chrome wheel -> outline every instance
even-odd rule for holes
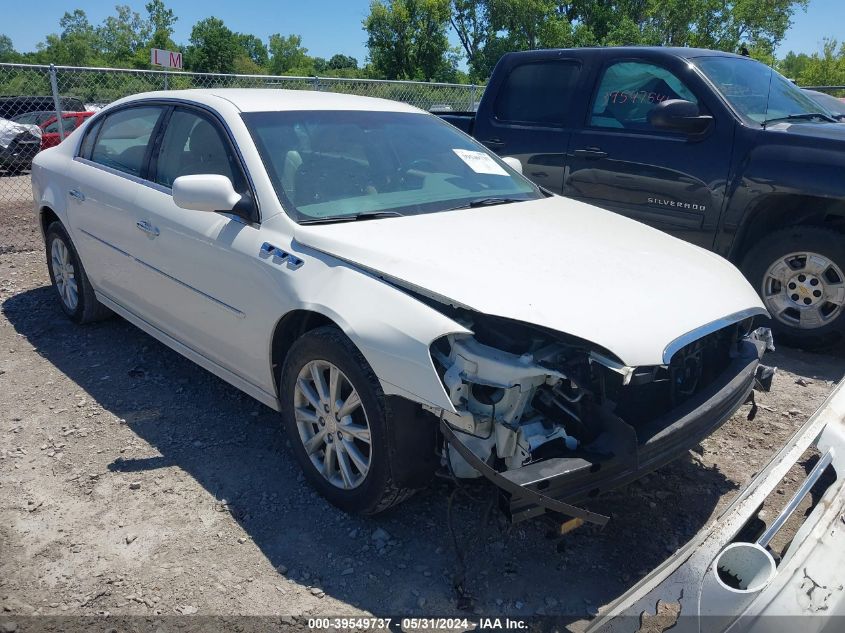
[[[829,258],[817,253],[809,252],[796,252],[779,259],[770,265],[763,279],[762,296],[765,304],[773,318],[788,326],[804,329],[814,329],[824,326],[836,319],[842,311],[845,304],[845,278],[841,269]]]
[[[70,257],[69,249],[61,238],[56,238],[52,240],[51,251],[51,266],[56,287],[62,302],[68,311],[72,313],[78,308],[78,289],[75,269]]]
[[[356,488],[364,481],[370,468],[372,457],[370,428],[366,413],[358,393],[345,374],[337,367],[328,361],[314,360],[305,364],[298,374],[294,390],[294,416],[300,439],[311,462],[324,478],[337,488],[346,489]]]

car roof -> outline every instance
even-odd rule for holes
[[[406,104],[392,100],[310,90],[294,90],[255,88],[239,89],[222,88],[218,89],[196,89],[161,91],[137,94],[117,101],[113,105],[124,104],[139,100],[161,99],[172,100],[184,100],[214,107],[226,101],[242,112],[313,110],[348,110],[422,113],[423,111]]]
[[[546,49],[509,53],[512,56],[527,56],[531,55],[540,56],[547,55],[551,57],[563,53],[577,56],[598,57],[634,55],[645,53],[662,53],[685,59],[716,56],[749,59],[748,57],[729,52],[700,48],[651,46],[621,46],[617,47],[585,47],[561,49]]]

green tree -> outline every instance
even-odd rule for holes
[[[459,40],[465,56],[472,76],[476,76],[483,79],[488,74],[485,62],[485,48],[489,38],[496,35],[491,31],[489,4],[488,0],[451,0],[450,23]]]
[[[62,30],[61,37],[66,38],[74,36],[87,37],[93,37],[95,31],[93,26],[90,23],[84,10],[80,9],[76,9],[71,12],[65,12],[59,23]]]
[[[799,85],[814,86],[845,85],[845,43],[840,44],[836,39],[824,38],[821,53],[812,53],[797,78]]]
[[[286,37],[277,33],[270,36],[269,43],[270,60],[269,65],[271,73],[280,75],[287,74],[313,74],[313,59],[307,55],[307,49],[302,46],[302,38],[298,35],[290,35]]]
[[[171,9],[166,8],[163,0],[152,0],[144,6],[148,14],[148,19],[152,32],[151,38],[148,44],[148,48],[154,48],[170,50],[177,48],[175,42],[171,39],[174,31],[174,26],[178,18]]]
[[[17,62],[20,58],[20,56],[15,49],[12,39],[8,36],[4,34],[0,34],[0,62]]]
[[[560,47],[584,46],[599,43],[591,27],[582,16],[596,14],[595,5],[608,4],[598,0],[594,2],[572,2],[564,4],[550,0],[451,0],[451,24],[460,42],[474,80],[484,80],[489,75],[499,58],[507,51]],[[638,28],[632,25],[627,32],[635,32]],[[614,22],[608,17],[603,17],[609,23]],[[623,38],[617,33],[617,39]]]
[[[185,65],[191,70],[200,72],[223,73],[230,73],[235,71],[236,67],[235,60],[242,51],[235,33],[228,28],[220,18],[210,17],[196,23],[193,27],[189,38],[190,44],[185,53]]]
[[[96,30],[90,23],[84,10],[77,9],[72,12],[66,12],[60,20],[61,34],[49,34],[44,41],[37,45],[38,51],[34,60],[39,62],[83,66],[90,66],[102,63],[100,55],[100,44]]]
[[[489,75],[500,57],[506,52],[531,49],[582,46],[594,44],[596,40],[590,27],[582,21],[573,22],[568,13],[557,3],[550,0],[465,0],[456,15],[465,22],[462,30],[472,33],[476,41],[475,52],[468,60],[473,79],[483,80]]]
[[[322,69],[320,67],[321,58],[315,58],[315,73],[333,77],[356,78],[369,78],[371,74],[368,69],[359,67],[359,62],[355,57],[339,53],[337,53],[327,60],[321,60],[325,63]],[[375,73],[374,78],[380,77]]]
[[[265,68],[268,66],[269,56],[267,47],[261,39],[254,35],[238,33],[236,35],[238,43],[243,52],[256,67],[261,68]]]
[[[660,44],[678,46],[695,46],[735,52],[743,43],[760,54],[767,50],[771,53],[782,39],[789,27],[796,10],[805,10],[810,0],[649,0],[638,22],[660,35]]]
[[[234,59],[233,64],[233,73],[237,74],[246,75],[267,74],[267,70],[265,66],[260,66],[253,61],[248,55],[241,51]]]
[[[789,27],[796,11],[806,8],[809,0],[571,0],[563,2],[559,0],[451,0],[450,23],[459,40],[473,78],[486,79],[501,55],[508,51],[538,48],[596,45],[640,45],[697,46],[736,52],[742,44],[747,45],[753,56],[771,62],[773,52]]]
[[[811,56],[805,53],[801,53],[797,54],[790,51],[778,62],[777,67],[778,71],[786,77],[797,81],[799,77],[803,74],[805,70],[812,62]]]
[[[450,49],[447,34],[450,13],[448,0],[420,0],[413,3],[411,17],[414,34],[412,50],[412,62],[415,68],[415,78],[427,80],[452,80],[457,63],[455,52]]]
[[[544,47],[544,35],[560,31],[560,24],[550,24],[565,20],[556,15],[554,3],[549,0],[490,0],[490,18],[492,29],[495,33],[503,32],[507,34],[501,37],[506,40],[516,50],[525,50]]]
[[[364,21],[364,27],[368,34],[367,46],[373,70],[381,76],[390,79],[406,79],[414,76],[414,71],[411,59],[411,44],[412,36],[410,20],[409,2],[402,0],[392,0],[389,6],[381,1],[375,1],[371,4],[370,13]]]
[[[101,26],[96,29],[96,36],[105,61],[110,65],[117,66],[124,66],[129,65],[140,51],[147,50],[147,44],[152,32],[150,22],[142,18],[139,13],[132,11],[128,5],[116,5],[116,16],[110,16],[105,19]]]
[[[449,0],[374,0],[370,6],[370,12],[363,23],[368,35],[367,45],[373,70],[381,76],[391,79],[446,79],[455,72],[456,59],[449,47],[447,33],[450,17]]]
[[[335,54],[327,61],[327,68],[332,70],[347,69],[358,69],[358,60],[354,57],[341,54]]]

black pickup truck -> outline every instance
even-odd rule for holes
[[[686,48],[620,47],[533,51],[507,54],[499,61],[475,113],[450,113],[441,117],[469,133],[498,154],[519,159],[525,175],[548,190],[629,216],[720,254],[737,264],[761,295],[772,317],[771,324],[781,342],[816,349],[834,345],[845,335],[845,126],[788,80],[757,61],[728,53]],[[643,279],[643,292],[661,293],[660,279]],[[589,276],[590,262],[583,262],[585,276]]]

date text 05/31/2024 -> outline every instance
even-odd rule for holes
[[[433,630],[441,631],[445,630],[464,631],[475,629],[490,630],[527,630],[529,626],[526,620],[494,617],[482,617],[475,621],[471,621],[466,618],[439,618],[435,617],[393,618],[325,617],[327,618],[309,618],[308,627],[314,630],[336,629],[381,630],[388,630],[394,622],[400,623],[402,631],[415,630]]]

